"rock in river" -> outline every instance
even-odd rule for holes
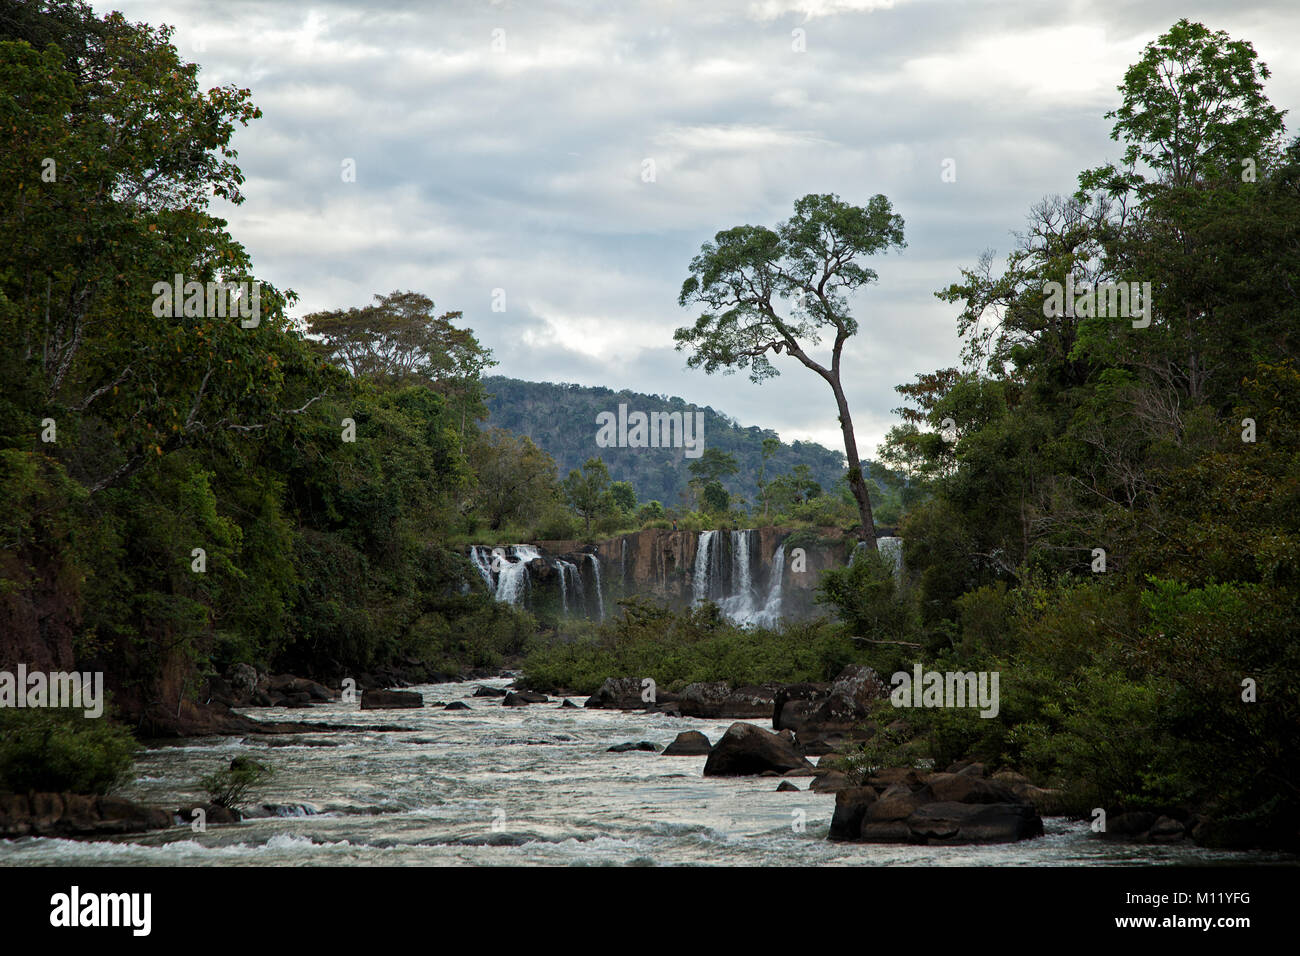
[[[703,771],[704,776],[729,776],[758,775],[768,771],[781,773],[813,765],[797,751],[790,741],[752,724],[738,722],[732,724],[711,750]]]

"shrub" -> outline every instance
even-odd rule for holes
[[[0,791],[24,792],[28,791],[106,794],[129,778],[138,744],[127,730],[104,719],[86,718],[81,712],[54,708],[22,709],[0,709]]]
[[[265,765],[246,757],[236,757],[228,767],[217,771],[202,778],[198,784],[208,795],[213,804],[237,811],[247,802],[249,793],[254,787],[261,786],[271,778],[273,771]]]

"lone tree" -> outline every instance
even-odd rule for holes
[[[864,207],[849,205],[832,194],[810,194],[795,202],[794,215],[773,230],[762,226],[739,226],[716,234],[714,241],[705,243],[690,265],[690,276],[683,284],[678,304],[700,303],[707,309],[692,326],[675,330],[677,349],[693,348],[687,366],[707,371],[745,369],[754,383],[779,374],[767,355],[785,352],[824,379],[834,392],[848,465],[848,481],[861,517],[860,539],[873,549],[877,546],[871,508],[841,375],[842,347],[859,328],[848,308],[848,295],[877,278],[876,272],[858,263],[858,258],[905,245],[902,218],[893,212],[887,197],[878,194]],[[834,332],[830,366],[823,365],[807,354],[806,348],[819,344],[821,334]]]

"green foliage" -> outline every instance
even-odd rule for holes
[[[584,530],[590,534],[592,519],[610,513],[613,503],[606,495],[610,482],[609,470],[599,457],[588,459],[581,470],[573,469],[561,484],[566,499],[573,510],[584,522]]]
[[[620,402],[637,411],[693,414],[697,409],[678,397],[659,396],[600,387],[530,382],[496,376],[484,377],[491,424],[532,440],[554,458],[560,475],[580,467],[593,453],[594,423],[599,412],[616,410]],[[742,426],[719,411],[704,406],[706,453],[713,448],[736,459],[737,473],[719,479],[731,495],[759,502],[762,496],[755,476],[781,473],[806,464],[813,480],[823,487],[832,487],[844,473],[844,455],[808,441],[782,444],[773,431]],[[661,449],[651,456],[641,449],[609,447],[598,450],[613,479],[631,484],[640,500],[659,500],[667,508],[691,508],[689,460],[681,448]],[[776,443],[764,465],[764,441]]]
[[[206,792],[211,803],[237,812],[248,802],[251,791],[269,781],[273,775],[273,770],[265,765],[246,757],[238,757],[231,761],[231,765],[203,777],[199,782],[199,788]]]
[[[81,711],[56,708],[13,709],[4,707],[0,712],[0,792],[71,792],[85,794],[106,794],[129,778],[138,745],[128,731],[106,719],[86,718]]]
[[[652,677],[664,690],[678,690],[687,683],[724,680],[736,685],[780,681],[826,681],[856,660],[852,642],[836,628],[821,620],[786,625],[782,630],[744,629],[728,623],[713,604],[679,613],[660,608],[637,598],[620,601],[625,613],[602,623],[583,636],[535,641],[524,659],[523,670],[528,686],[553,692],[561,688],[580,694],[592,694],[608,676]]]

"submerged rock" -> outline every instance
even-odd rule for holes
[[[658,747],[654,743],[646,741],[628,742],[612,746],[606,752],[619,753],[634,751],[639,751],[658,752]]]

